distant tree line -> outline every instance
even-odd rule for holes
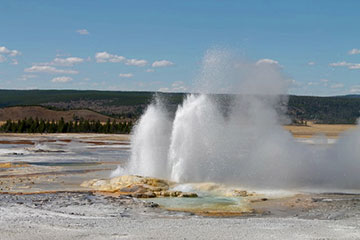
[[[106,123],[103,124],[99,121],[91,121],[82,119],[71,121],[65,122],[63,118],[58,121],[51,121],[40,119],[34,119],[30,118],[17,121],[13,121],[9,120],[4,124],[0,126],[0,132],[9,133],[95,133],[118,134],[129,134],[133,126],[132,122],[117,122],[114,120],[111,122],[109,118]]]
[[[141,115],[153,98],[155,93],[165,99],[166,106],[176,110],[178,105],[182,103],[185,93],[166,93],[144,92],[101,91],[92,91],[87,90],[83,91],[75,90],[0,90],[0,108],[15,106],[45,106],[54,110],[89,109],[113,118],[124,118],[136,121]],[[347,123],[351,124],[355,123],[360,116],[360,95],[335,96],[331,97],[303,96],[290,95],[287,102],[284,103],[288,109],[287,114],[294,124],[301,125],[308,121],[316,123],[326,123],[330,124]],[[223,104],[222,109],[226,108],[229,101],[225,100],[232,96],[230,95],[220,95],[215,96],[220,99],[216,101]],[[66,103],[68,107],[60,108],[60,103]],[[97,106],[94,109],[93,105]]]
[[[321,97],[299,96],[290,96],[288,104],[288,114],[290,118],[296,121],[300,121],[305,120],[312,121],[316,123],[329,124],[354,124],[360,116],[360,98],[352,96],[334,97]]]

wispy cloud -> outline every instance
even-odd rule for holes
[[[32,73],[37,72],[42,73],[59,74],[78,74],[78,71],[74,70],[66,69],[58,69],[54,67],[50,66],[35,65],[29,68],[24,69],[25,72],[28,72]]]
[[[52,65],[59,66],[72,66],[76,64],[78,64],[84,62],[84,59],[77,57],[69,57],[67,58],[56,58],[52,61]]]
[[[127,59],[125,63],[127,65],[135,66],[139,66],[141,67],[147,65],[147,61],[145,60],[131,59]]]
[[[55,66],[74,66],[75,64],[79,64],[84,62],[84,59],[82,58],[76,57],[58,58],[58,57],[53,60],[53,61],[46,63],[40,63],[36,65]]]
[[[351,63],[344,61],[341,62],[331,63],[330,62],[329,66],[336,67],[347,67],[349,69],[360,69],[360,63]]]
[[[104,51],[105,52],[99,52],[95,54],[95,56],[96,62],[100,63],[109,62],[120,62],[125,61],[126,58],[125,57],[109,53]]]
[[[89,35],[90,34],[88,30],[86,29],[80,29],[75,32],[79,33],[81,35]]]
[[[256,62],[256,65],[265,64],[270,64],[279,65],[279,62],[275,60],[271,59],[263,58],[265,59],[261,59]]]
[[[321,79],[318,81],[312,81],[307,83],[308,86],[322,86],[327,87],[329,83],[329,80],[327,79]],[[341,85],[334,84],[330,87],[333,88],[339,88],[340,86]]]
[[[327,79],[320,79],[320,83],[321,82],[323,86],[328,86],[329,80]]]
[[[32,78],[36,78],[37,76],[38,75],[29,74],[25,74],[23,75],[17,79],[24,81],[25,81]]]
[[[56,77],[51,80],[51,82],[56,83],[64,83],[69,82],[73,80],[71,77],[66,76],[62,76],[60,77]]]
[[[186,87],[184,82],[182,81],[176,81],[171,84],[171,87],[163,87],[158,89],[159,92],[185,92],[187,91],[187,87]]]
[[[360,69],[360,63],[355,63],[357,64],[354,64],[350,66],[349,65],[349,69]]]
[[[166,60],[158,60],[160,61],[155,61],[152,63],[152,67],[166,67],[174,65],[174,63],[170,61]]]
[[[133,66],[137,66],[141,67],[147,65],[148,62],[146,60],[140,59],[127,59],[126,57],[114,54],[109,53],[105,51],[103,52],[97,52],[95,55],[96,62],[100,63],[111,62],[115,63],[119,62],[123,62],[126,65]]]
[[[133,76],[133,74],[131,73],[121,73],[120,72],[119,77],[124,78],[132,78]]]
[[[360,54],[360,49],[355,48],[351,49],[348,53],[348,54],[353,55]]]
[[[294,79],[288,79],[287,82],[289,86],[289,88],[297,88],[301,86],[302,84],[302,83],[297,81]]]
[[[146,68],[146,72],[155,72],[155,70],[153,69],[149,69],[151,68],[147,69]]]
[[[314,66],[316,63],[312,61],[311,61],[309,62],[308,63],[309,66]]]
[[[11,59],[10,64],[17,65],[18,63],[18,62],[14,57],[21,55],[21,52],[17,50],[11,50],[7,48],[4,46],[0,46],[0,63],[7,62],[8,58],[10,58]]]
[[[357,94],[359,94],[360,92],[360,85],[355,85],[350,88],[350,93]]]
[[[340,83],[335,83],[337,84],[333,84],[329,87],[333,89],[342,88],[344,87],[344,84]]]
[[[2,55],[0,55],[0,63],[2,63],[6,61],[7,60],[6,57],[5,57]]]
[[[317,82],[308,82],[307,85],[310,86],[315,86],[320,84]]]
[[[346,66],[350,66],[351,64],[352,63],[348,63],[345,61],[341,61],[343,62],[330,63],[329,66],[336,67]]]
[[[0,53],[3,54],[10,55],[8,56],[14,57],[20,55],[22,55],[20,54],[22,53],[17,50],[11,50],[7,48],[4,46],[0,46]]]
[[[14,65],[18,65],[18,61],[15,59],[11,59],[11,60],[10,64]]]

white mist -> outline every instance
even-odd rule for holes
[[[295,141],[289,132],[282,128],[280,121],[285,116],[280,116],[276,110],[287,91],[288,80],[284,76],[279,65],[273,62],[265,61],[250,63],[235,59],[227,51],[209,50],[204,57],[202,72],[196,84],[196,89],[203,94],[189,94],[178,108],[173,118],[171,118],[159,99],[148,107],[135,128],[132,138],[132,156],[124,173],[166,178],[178,182],[202,182],[207,181],[227,183],[257,188],[360,189],[360,130],[347,134],[334,145],[320,148]],[[233,98],[229,109],[224,113],[223,105],[217,102],[218,98],[207,93],[220,93],[237,94]]]

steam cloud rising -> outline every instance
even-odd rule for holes
[[[179,182],[199,182],[208,181],[226,183],[258,188],[280,188],[345,189],[358,190],[360,186],[360,129],[345,134],[335,145],[312,145],[296,142],[290,133],[283,129],[280,123],[281,116],[276,109],[286,95],[288,81],[277,63],[267,61],[251,63],[236,59],[227,51],[212,49],[205,54],[201,74],[195,84],[198,94],[189,94],[173,116],[165,108],[163,102],[159,99],[149,106],[135,128],[132,140],[132,155],[128,166],[124,169],[118,169],[116,174],[127,173],[164,178]],[[213,93],[233,94],[227,105],[231,106],[224,110],[224,105]],[[319,137],[319,141],[327,139]]]

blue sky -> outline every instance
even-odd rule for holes
[[[247,60],[256,62],[261,59],[271,59],[278,62],[285,73],[294,81],[288,93],[306,95],[335,95],[360,93],[360,32],[357,26],[360,21],[360,1],[225,1],[94,1],[2,0],[1,4],[0,25],[0,88],[11,89],[72,89],[188,91],[201,68],[201,60],[206,50],[215,46],[229,49]]]

